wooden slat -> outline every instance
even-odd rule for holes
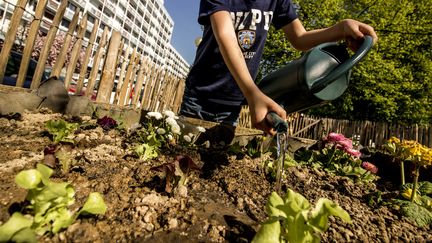
[[[82,43],[85,33],[87,29],[87,14],[86,12],[81,20],[78,31],[78,34],[76,42],[74,44],[71,54],[71,59],[69,65],[68,64],[65,80],[65,86],[68,91],[68,89],[72,80],[72,77],[75,72],[77,63],[81,55]]]
[[[78,23],[80,11],[81,10],[77,9],[69,25],[69,28],[65,36],[63,44],[59,54],[56,59],[56,61],[52,69],[51,76],[53,76],[60,77],[61,71],[63,68],[64,64],[66,60],[67,54],[69,54],[69,47],[72,41],[76,27]]]
[[[127,45],[123,58],[121,67],[118,81],[116,91],[114,102],[114,104],[118,104],[120,96],[121,90],[121,88],[123,84],[126,71],[127,65],[129,62],[129,56],[132,49],[128,46]]]
[[[143,56],[142,56],[140,68],[137,77],[137,79],[133,96],[132,104],[134,108],[135,108],[139,100],[142,90],[144,78],[144,73],[145,71],[148,67],[148,59],[147,59]]]
[[[99,87],[96,99],[97,102],[105,103],[109,103],[113,87],[116,70],[117,67],[115,66],[117,58],[118,53],[118,49],[120,45],[121,41],[121,35],[119,31],[113,31],[106,56]]]
[[[29,32],[24,47],[23,54],[18,75],[17,80],[16,86],[23,87],[24,82],[27,75],[28,68],[30,61],[32,52],[38,33],[38,29],[39,29],[46,5],[48,1],[46,0],[38,0],[36,8],[34,18],[29,28]]]
[[[135,48],[132,53],[131,57],[129,61],[124,81],[121,87],[121,90],[119,99],[119,103],[117,103],[121,106],[124,106],[129,97],[126,97],[129,89],[132,89],[132,83],[130,82],[133,75],[133,72],[135,65],[137,57],[137,49]]]
[[[93,58],[93,66],[90,73],[89,78],[89,79],[86,91],[86,96],[90,98],[93,94],[93,90],[95,85],[97,76],[99,71],[99,67],[102,60],[104,49],[107,43],[108,33],[109,35],[108,27],[105,27],[100,40],[95,56]]]
[[[59,24],[63,17],[65,11],[68,4],[68,0],[62,0],[60,5],[56,13],[50,28],[46,37],[44,45],[40,53],[40,54],[33,79],[31,85],[31,89],[35,89],[38,88],[41,81],[42,76],[45,70],[45,67],[46,63],[50,50],[58,29]]]
[[[0,84],[4,83],[3,82],[9,56],[12,49],[21,19],[24,12],[25,7],[27,4],[28,0],[18,0],[17,6],[15,8],[12,16],[10,22],[9,28],[5,37],[4,43],[0,53]]]
[[[77,84],[76,91],[77,94],[81,94],[84,84],[84,80],[86,77],[87,72],[88,64],[89,63],[91,54],[97,35],[99,23],[99,19],[95,19],[94,25],[91,33],[87,47],[84,58],[79,77]]]

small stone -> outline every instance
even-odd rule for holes
[[[168,228],[170,229],[174,229],[178,227],[178,220],[175,218],[171,218],[168,222]]]

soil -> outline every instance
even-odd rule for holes
[[[106,215],[81,217],[67,229],[56,235],[46,235],[40,238],[40,242],[250,242],[260,225],[266,218],[265,206],[267,198],[274,188],[274,184],[266,174],[263,165],[268,155],[253,159],[246,156],[242,158],[227,155],[223,149],[182,150],[168,151],[156,159],[144,162],[131,155],[131,145],[124,131],[117,130],[105,131],[99,127],[87,130],[81,130],[76,136],[76,144],[70,152],[75,161],[67,174],[58,170],[53,179],[60,181],[70,181],[76,190],[76,205],[82,205],[90,192],[98,191],[103,195],[108,208]],[[353,224],[347,224],[337,218],[330,217],[330,226],[327,232],[321,235],[323,242],[432,242],[432,231],[430,226],[420,228],[406,218],[399,215],[396,207],[385,204],[373,207],[368,205],[367,195],[382,190],[384,201],[386,196],[394,196],[394,189],[390,182],[380,181],[373,183],[355,183],[348,178],[331,175],[321,170],[304,167],[290,167],[283,188],[290,188],[302,194],[313,203],[323,196],[336,202],[349,213],[353,220]],[[45,129],[45,121],[66,117],[59,114],[52,114],[48,110],[36,113],[24,113],[19,119],[0,118],[0,224],[6,222],[17,205],[25,199],[26,191],[15,184],[14,177],[20,170],[32,168],[43,159],[43,151],[46,146],[52,143]],[[192,172],[185,187],[180,187],[171,194],[165,192],[162,172],[149,171],[151,167],[173,160],[177,154],[188,154],[202,168],[200,172]],[[81,117],[84,121],[96,122],[89,117]]]

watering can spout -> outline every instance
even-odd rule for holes
[[[354,55],[349,56],[346,46],[335,43],[326,43],[319,45],[307,52],[300,58],[292,61],[280,69],[266,76],[258,83],[258,87],[268,96],[285,108],[288,114],[326,103],[339,97],[344,93],[348,86],[352,67],[365,57],[373,45],[372,37],[365,36],[364,40],[358,51]]]

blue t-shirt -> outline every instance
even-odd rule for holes
[[[202,41],[198,47],[194,63],[186,80],[186,88],[188,93],[198,98],[204,102],[237,106],[241,104],[244,99],[243,95],[225,63],[221,54],[210,23],[210,15],[218,11],[229,11],[234,25],[239,46],[243,52],[244,57],[250,73],[253,79],[257,77],[258,69],[267,35],[271,23],[278,29],[298,18],[291,0],[201,0],[198,21],[204,28]]]

